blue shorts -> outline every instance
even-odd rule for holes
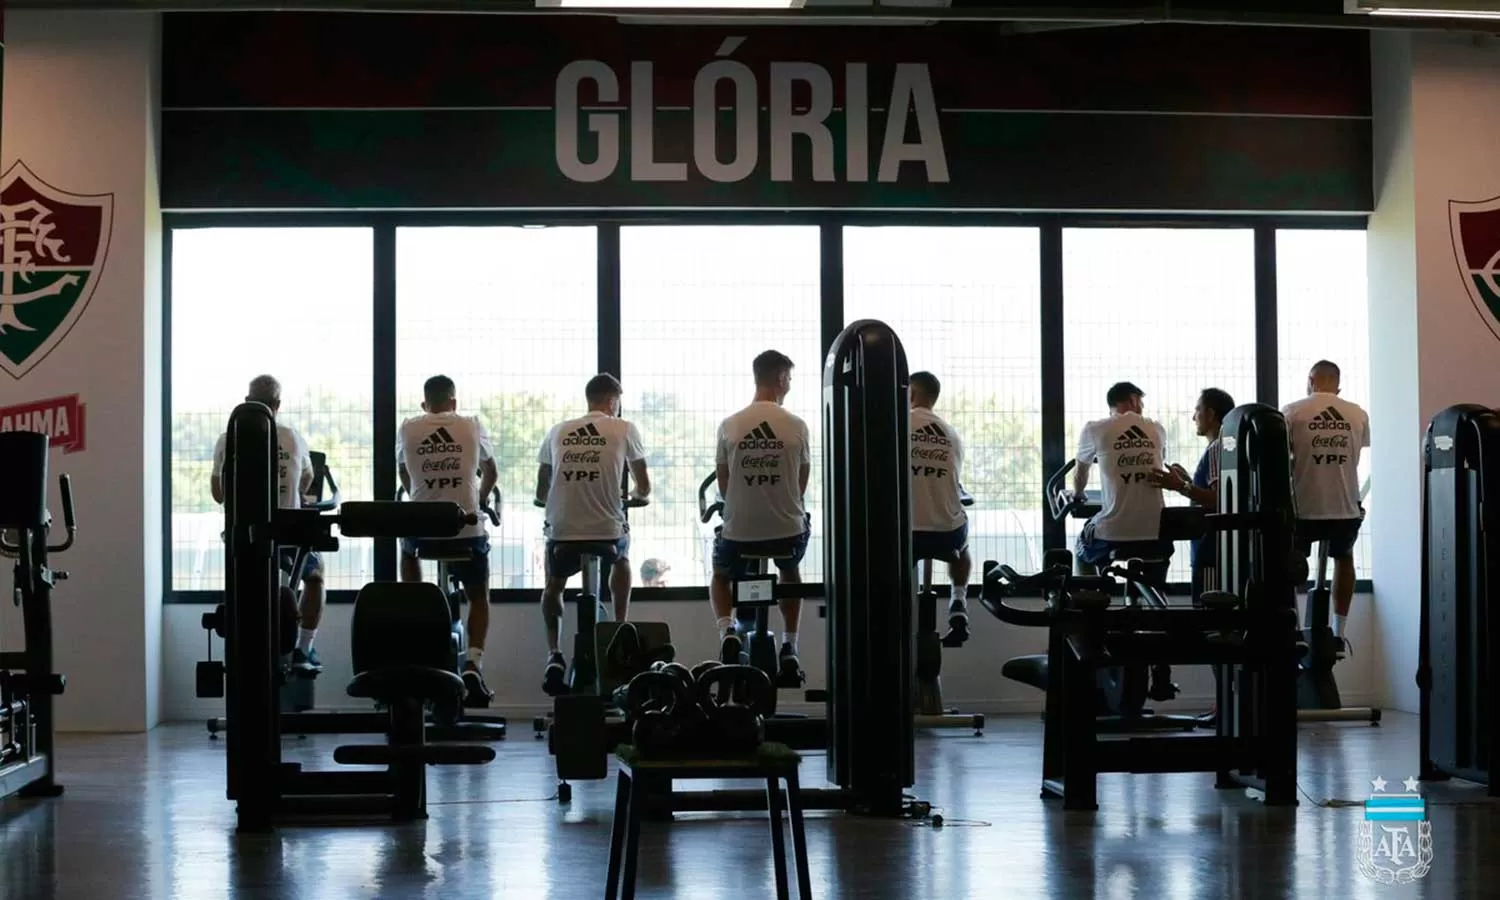
[[[928,532],[918,531],[913,533],[913,558],[915,562],[930,559],[945,562],[955,562],[967,548],[968,538],[968,528],[966,523],[949,532]]]
[[[810,529],[796,536],[766,541],[737,541],[726,539],[719,535],[715,537],[712,555],[714,572],[732,579],[743,578],[750,575],[753,560],[745,559],[746,555],[770,553],[786,554],[787,558],[773,561],[779,570],[796,568],[805,555],[810,539]]]
[[[1088,522],[1077,539],[1075,551],[1077,557],[1081,562],[1098,567],[1106,565],[1113,559],[1125,560],[1131,558],[1169,561],[1174,552],[1174,544],[1169,541],[1112,541],[1094,536],[1094,523]]]
[[[1295,545],[1299,556],[1304,559],[1312,555],[1316,543],[1327,541],[1329,559],[1351,559],[1363,522],[1362,518],[1351,519],[1298,519],[1295,524]]]
[[[415,558],[419,556],[419,549],[432,553],[457,556],[467,553],[467,559],[445,561],[448,573],[466,587],[487,587],[489,574],[489,559],[490,545],[488,536],[481,535],[467,538],[402,538],[402,552],[406,557]]]
[[[305,559],[301,573],[297,576],[298,580],[303,581],[322,577],[322,560],[320,554],[315,551],[309,551]],[[282,547],[280,551],[280,570],[290,574],[295,561],[296,549]]]
[[[606,540],[596,541],[556,541],[548,540],[545,546],[545,573],[548,578],[568,578],[582,571],[582,549],[593,544],[610,543]],[[630,542],[629,534],[624,534],[614,542],[616,558],[610,564],[620,561],[628,562]]]

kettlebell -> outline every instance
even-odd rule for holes
[[[629,684],[624,707],[631,722],[632,740],[638,752],[649,758],[660,759],[674,758],[684,753],[682,718],[695,703],[693,695],[679,678],[663,671],[646,671],[635,676]]]
[[[753,754],[764,740],[764,726],[763,715],[773,708],[776,689],[766,674],[756,667],[740,665],[721,665],[703,673],[697,684],[697,698],[707,720],[707,743],[711,743],[718,752],[733,756]]]

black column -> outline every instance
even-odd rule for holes
[[[397,391],[396,374],[398,353],[396,320],[397,298],[396,228],[392,222],[382,222],[374,227],[373,270],[373,430],[374,441],[373,464],[373,494],[375,500],[395,500],[398,481],[397,468],[394,450],[397,438]],[[374,543],[374,576],[376,581],[395,581],[397,576],[397,546],[395,540],[381,539]]]
[[[1044,485],[1046,478],[1065,464],[1067,459],[1065,412],[1065,350],[1064,313],[1065,309],[1061,222],[1053,220],[1042,225],[1040,232],[1041,414],[1041,480]],[[1042,531],[1044,549],[1066,548],[1065,522],[1050,518],[1045,496],[1035,498],[1043,510]]]
[[[1255,228],[1254,253],[1255,300],[1255,357],[1257,401],[1273,407],[1279,407],[1278,395],[1279,375],[1277,260],[1276,229],[1269,225],[1260,225]]]

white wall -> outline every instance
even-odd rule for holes
[[[58,703],[59,726],[66,730],[143,730],[156,724],[155,681],[159,671],[160,535],[160,284],[159,219],[155,191],[153,72],[158,51],[158,17],[146,13],[7,13],[0,170],[21,159],[41,179],[70,194],[113,194],[113,219],[107,258],[85,312],[53,353],[19,379],[0,373],[0,407],[76,393],[86,406],[86,449],[75,454],[52,453],[53,474],[71,474],[81,526],[75,547],[56,561],[72,575],[55,593],[57,668],[67,676],[67,690]],[[0,624],[12,636],[16,625],[13,615]]]
[[[991,617],[976,603],[971,604],[972,639],[964,648],[944,652],[944,700],[968,712],[997,714],[1039,711],[1042,707],[1041,693],[1001,677],[1000,667],[1010,656],[1045,652],[1045,634],[1041,630],[1014,628]],[[540,690],[545,654],[540,616],[537,606],[507,604],[494,607],[485,667],[487,682],[496,693],[495,708],[513,717],[518,734],[529,733],[529,718],[550,708],[550,701]],[[194,664],[205,657],[207,644],[200,620],[207,607],[191,605],[166,606],[164,636],[164,720],[196,721],[223,714],[223,702],[195,698]],[[690,664],[715,656],[717,641],[705,598],[704,603],[633,603],[632,620],[668,622],[679,659]],[[326,672],[316,685],[319,708],[360,708],[362,704],[344,696],[344,687],[351,676],[348,649],[351,606],[341,605],[327,609],[316,642]],[[1371,641],[1367,619],[1352,618],[1350,636],[1357,654],[1341,663],[1336,672],[1346,707],[1370,705],[1375,696],[1374,654],[1362,651]],[[810,605],[804,617],[800,642],[809,688],[827,685],[824,621]],[[1173,704],[1155,704],[1158,708],[1203,711],[1212,703],[1213,681],[1208,668],[1182,667],[1173,671],[1183,695]],[[214,637],[214,659],[223,659],[222,641]],[[573,607],[570,603],[565,635],[573,634]],[[1361,595],[1356,602],[1368,604],[1369,598]],[[784,691],[783,698],[790,701],[794,694]]]
[[[1449,201],[1479,201],[1500,196],[1500,44],[1491,39],[1437,34],[1377,34],[1372,47],[1375,105],[1377,213],[1373,218],[1368,266],[1372,305],[1372,358],[1377,360],[1372,417],[1375,473],[1382,499],[1374,524],[1377,642],[1382,655],[1381,685],[1387,704],[1414,711],[1420,588],[1420,440],[1427,423],[1438,410],[1461,401],[1500,406],[1500,324],[1474,307],[1453,250]]]

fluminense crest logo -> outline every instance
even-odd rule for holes
[[[1500,339],[1500,195],[1489,200],[1473,202],[1449,201],[1450,232],[1456,260],[1472,303],[1492,332]]]
[[[97,285],[105,263],[112,226],[113,194],[79,195],[57,189],[35,175],[19,160],[0,179],[0,367],[19,380],[59,345],[84,312]]]
[[[1427,819],[1425,802],[1418,791],[1418,780],[1410,777],[1403,782],[1405,793],[1391,793],[1386,791],[1387,782],[1380,776],[1372,781],[1374,791],[1365,804],[1357,845],[1358,868],[1368,878],[1386,884],[1409,883],[1425,876],[1430,870],[1434,855],[1431,824]]]

